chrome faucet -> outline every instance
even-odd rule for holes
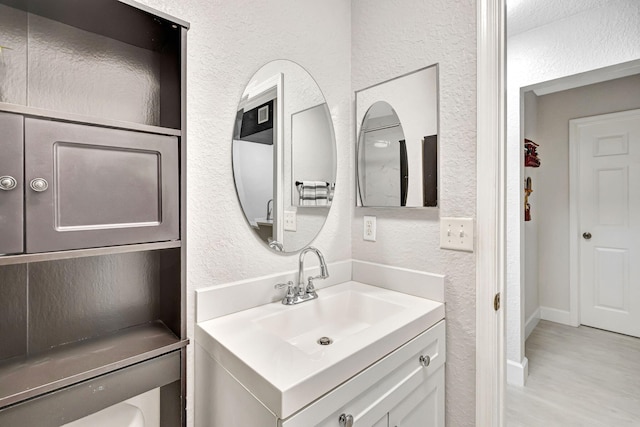
[[[268,238],[268,246],[278,252],[282,252],[284,251],[283,244],[280,242],[279,241]]]
[[[318,279],[325,279],[329,277],[328,269],[323,255],[317,248],[309,246],[301,251],[299,258],[298,285],[297,294],[299,298],[313,299],[317,297],[313,283],[313,280]],[[320,275],[313,277],[308,277],[308,282],[305,287],[304,274],[304,257],[309,252],[315,253],[318,258],[320,265]]]
[[[270,199],[267,203],[267,211],[266,220],[273,220],[273,199]]]
[[[292,305],[318,298],[315,288],[313,284],[313,280],[320,279],[325,279],[329,277],[328,269],[323,255],[316,247],[307,247],[300,252],[299,261],[299,267],[297,285],[291,281],[284,283],[275,285],[275,289],[281,289],[286,287],[287,291],[282,303],[286,305]],[[316,276],[309,276],[305,286],[304,273],[304,258],[307,252],[314,252],[318,258],[320,265],[320,275]]]

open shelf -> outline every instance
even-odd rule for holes
[[[11,405],[33,397],[129,366],[184,347],[188,344],[188,340],[179,340],[163,323],[159,321],[122,330],[110,335],[61,346],[34,356],[14,358],[0,363],[0,407]]]
[[[148,125],[140,123],[131,122],[97,117],[45,109],[32,107],[23,105],[0,102],[0,110],[9,113],[21,114],[25,116],[75,123],[119,129],[173,136],[182,136],[182,131],[178,129]]]
[[[168,19],[168,15],[159,16],[120,1],[106,0],[79,1],[75,0],[0,0],[0,43],[5,47],[0,54],[0,70],[4,76],[0,83],[0,101],[7,104],[23,105],[28,108],[27,114],[38,115],[79,122],[158,133],[158,128],[179,130],[183,124],[181,94],[183,71],[181,66],[184,25]],[[41,113],[37,110],[55,111],[62,114]],[[127,126],[117,122],[131,122]]]
[[[150,243],[125,245],[73,250],[59,251],[42,253],[9,255],[0,256],[0,266],[38,262],[59,260],[117,254],[168,249],[177,248],[181,247],[181,241],[176,241],[158,242]]]
[[[88,31],[132,45],[151,50],[161,50],[166,41],[168,30],[176,30],[178,26],[189,28],[188,23],[175,17],[151,9],[137,2],[129,0],[124,1],[94,0],[87,2],[72,0],[57,0],[53,2],[49,0],[0,0],[1,4],[50,19],[64,24]]]

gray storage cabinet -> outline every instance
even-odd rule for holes
[[[186,189],[186,54],[188,23],[129,0],[0,0],[0,45],[9,48],[0,50],[0,265],[0,427],[57,427],[152,389],[160,388],[161,427],[186,426]]]
[[[178,223],[179,219],[178,146],[177,137],[158,135],[26,118],[25,123],[25,175],[30,184],[26,192],[26,251],[30,253],[169,240],[177,240],[179,236]],[[39,179],[47,189],[41,190],[36,185]]]

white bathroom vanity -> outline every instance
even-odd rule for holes
[[[196,426],[224,427],[257,426],[263,427],[358,426],[393,427],[444,426],[445,342],[444,303],[350,280],[319,290],[318,299],[293,306],[286,306],[278,301],[199,322],[196,327]]]

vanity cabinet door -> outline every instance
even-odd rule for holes
[[[388,414],[385,414],[380,420],[372,425],[372,427],[387,427],[389,426],[388,419]]]
[[[354,427],[401,427],[418,427],[433,426],[444,427],[444,379],[446,352],[446,343],[445,322],[441,321],[415,338],[360,373],[287,419],[281,421],[281,427],[341,427],[339,421],[341,414],[352,415]],[[426,420],[436,419],[438,424],[425,423],[420,417]],[[432,408],[436,408],[440,412],[432,413]],[[413,413],[417,411],[417,415],[415,419]],[[428,356],[427,362],[422,361]]]
[[[412,391],[395,407],[389,413],[389,426],[394,427],[445,427],[445,415],[444,371],[445,369],[443,365],[438,370],[423,381]]]
[[[173,240],[179,239],[178,225],[179,213],[178,141],[175,137],[26,118],[25,123],[26,250],[30,253]]]
[[[0,113],[0,133],[1,137],[0,146],[0,254],[10,254],[23,252],[23,193],[24,189],[23,180],[23,119],[20,115]]]

